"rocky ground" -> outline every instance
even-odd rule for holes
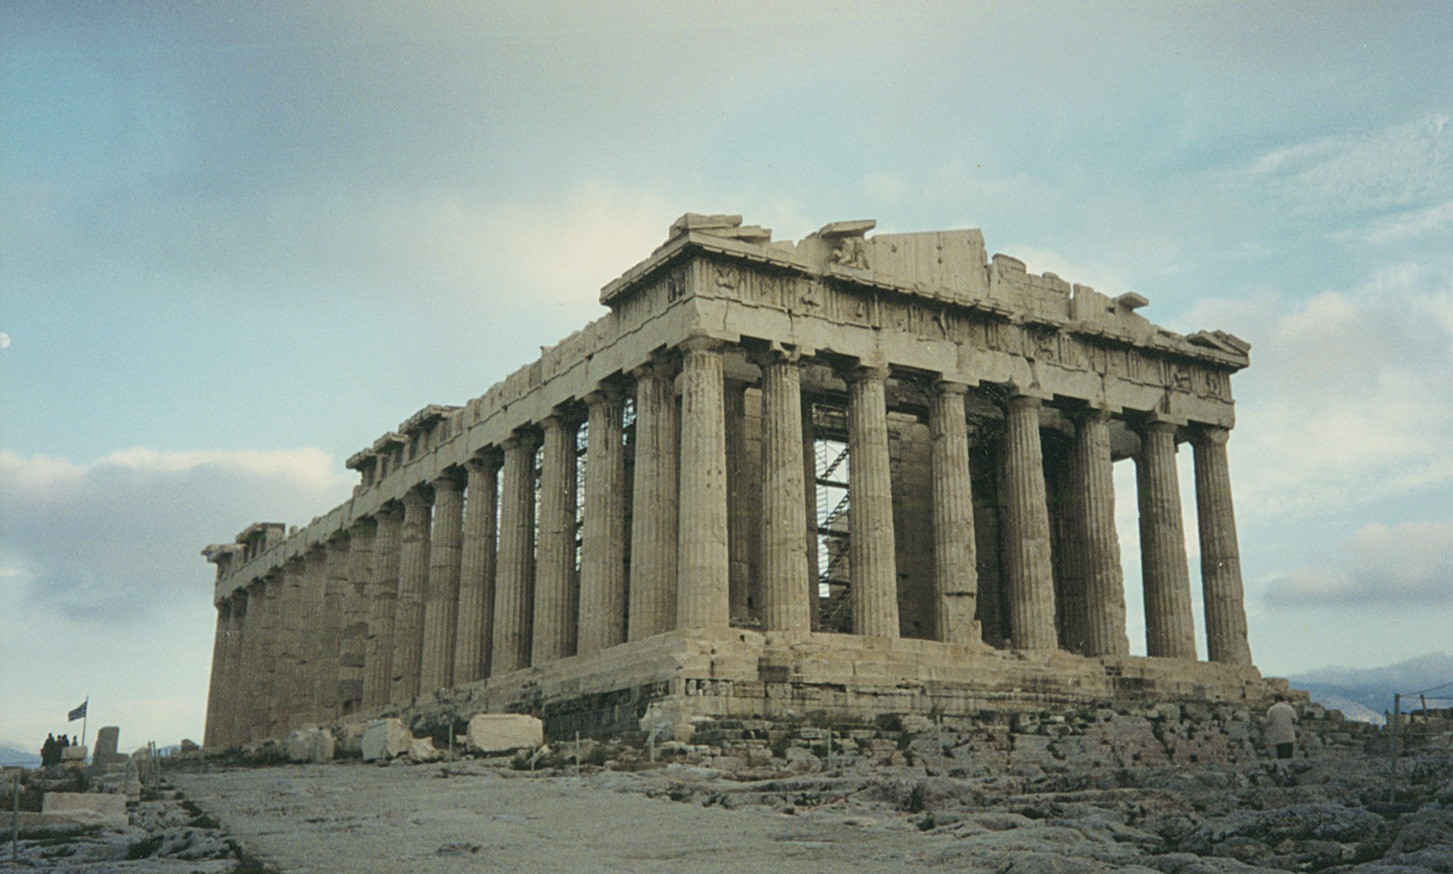
[[[1221,767],[1173,765],[1010,768],[995,774],[956,766],[950,745],[876,741],[882,756],[827,759],[793,746],[756,757],[711,756],[681,745],[665,746],[654,764],[642,752],[586,745],[575,758],[574,746],[529,759],[458,759],[413,766],[400,759],[385,767],[357,762],[251,767],[198,764],[168,773],[165,783],[132,811],[130,827],[20,841],[22,866],[79,871],[555,871],[560,870],[695,871],[903,871],[925,869],[1007,872],[1157,871],[1169,874],[1270,870],[1385,872],[1453,871],[1453,753],[1428,749],[1402,758],[1394,785],[1386,758],[1330,748],[1276,771],[1265,760]]]

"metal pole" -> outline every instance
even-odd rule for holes
[[[580,733],[575,731],[574,769],[575,775],[579,777],[580,771],[580,760],[581,756]]]
[[[81,744],[84,747],[86,743],[87,732],[89,703],[89,694],[87,694],[84,702],[83,721],[83,730]]]
[[[1391,757],[1390,778],[1388,794],[1389,803],[1394,802],[1397,778],[1398,736],[1398,729],[1400,720],[1401,694],[1395,692],[1395,704],[1390,723],[1390,751]]]
[[[15,771],[14,780],[12,810],[12,841],[11,864],[18,867],[18,836],[20,780],[20,771]]]

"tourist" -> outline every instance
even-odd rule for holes
[[[1266,712],[1265,740],[1268,745],[1274,747],[1277,761],[1293,758],[1296,735],[1295,726],[1298,720],[1296,711],[1284,694],[1277,694],[1275,701]]]
[[[48,767],[56,763],[59,759],[59,747],[53,733],[49,733],[41,749],[41,758],[43,767]]]

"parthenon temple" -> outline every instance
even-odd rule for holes
[[[1248,364],[1249,344],[1219,330],[1180,335],[1147,322],[1140,294],[1106,295],[987,250],[980,230],[872,234],[874,221],[835,222],[794,243],[734,216],[685,214],[658,249],[600,291],[607,312],[463,406],[428,405],[346,461],[360,478],[349,500],[301,528],[261,522],[203,553],[215,566],[216,630],[205,736],[208,747],[254,744],[301,726],[391,716],[446,721],[479,712],[527,712],[543,718],[548,734],[620,735],[709,718],[1001,711],[1123,699],[1261,701],[1269,692],[1251,662],[1226,447],[1234,417],[1229,377]],[[1112,470],[1120,460],[1134,466],[1147,655],[1131,656]],[[1199,653],[1176,454],[1183,443],[1192,451],[1205,652]]]

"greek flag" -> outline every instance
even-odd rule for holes
[[[73,710],[69,711],[67,721],[69,722],[84,718],[87,714],[88,699],[83,704]]]

